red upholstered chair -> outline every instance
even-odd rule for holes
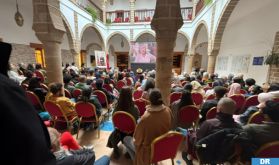
[[[248,124],[253,124],[251,123],[258,124],[262,124],[262,123],[265,119],[263,114],[260,112],[256,112],[251,116],[250,117],[248,121]]]
[[[256,155],[255,153],[256,157],[261,158],[278,158],[279,156],[279,141],[273,141],[275,142],[271,142],[266,144],[261,147],[260,148],[256,153]]]
[[[125,22],[129,22],[129,18],[127,16],[125,19]]]
[[[279,102],[279,98],[275,98],[273,99],[275,102]]]
[[[137,16],[134,17],[135,21],[135,22],[139,22],[139,17]]]
[[[27,98],[31,101],[32,105],[37,109],[44,110],[43,106],[40,101],[39,97],[34,93],[30,91],[26,91]]]
[[[108,84],[104,84],[103,87],[105,89],[109,92],[113,93],[113,88]]]
[[[80,128],[80,124],[83,123],[95,123],[98,127],[102,120],[102,115],[99,119],[96,112],[96,108],[93,104],[89,103],[81,102],[77,102],[75,106],[75,109],[78,115],[80,121],[79,123],[78,130],[76,138],[78,139],[78,136]],[[100,126],[98,129],[98,139],[100,136]]]
[[[141,90],[137,90],[133,92],[133,99],[135,100],[140,99],[143,93],[143,91]]]
[[[207,112],[206,116],[206,120],[215,118],[217,113],[217,109],[218,108],[214,107],[212,108]]]
[[[202,105],[203,101],[203,97],[202,94],[198,93],[192,93],[192,98],[195,104],[195,105],[199,106]]]
[[[178,117],[179,125],[186,126],[186,127],[191,126],[193,126],[198,122],[200,113],[199,114],[199,109],[195,106],[189,105],[191,106],[186,106],[182,107],[179,111]]]
[[[183,87],[186,85],[187,81],[182,81],[181,84]]]
[[[146,110],[146,101],[143,99],[136,99],[138,100],[134,100],[135,105],[137,106],[140,113],[140,116],[142,116]]]
[[[243,95],[247,94],[247,91],[243,89],[240,89],[240,94],[244,94]]]
[[[240,114],[241,111],[244,105],[246,100],[244,96],[241,94],[236,94],[229,97],[230,98],[235,101],[237,109],[235,113],[236,114]]]
[[[205,87],[204,88],[205,93],[206,91],[213,88],[208,86],[207,86]]]
[[[64,89],[65,97],[69,98],[70,100],[72,97],[72,96],[70,92],[68,91],[70,90]]]
[[[94,89],[96,89],[96,83],[94,81],[92,84],[91,82],[91,87]]]
[[[34,72],[37,78],[38,76],[40,78],[42,83],[46,82],[45,81],[45,78],[42,72],[38,70],[37,70]]]
[[[116,87],[119,91],[127,84],[122,80],[121,80],[117,82]]]
[[[49,89],[47,85],[43,83],[40,84],[40,85],[44,90],[49,91]]]
[[[182,95],[182,93],[180,92],[174,92],[170,94],[170,104],[171,104],[176,101],[180,99],[181,99]]]
[[[246,99],[245,103],[241,112],[240,113],[240,114],[244,112],[242,111],[244,111],[251,106],[255,106],[259,104],[258,99],[258,95],[255,95],[251,96],[247,98]]]
[[[207,96],[205,100],[208,101],[206,100],[211,100],[215,99],[215,94],[210,94],[212,95]]]
[[[74,116],[68,116],[68,117],[64,114],[59,105],[54,102],[50,101],[46,101],[44,102],[44,106],[46,110],[47,111],[48,111],[50,115],[54,125],[53,126],[55,127],[58,121],[59,122],[65,123],[67,124],[67,128],[70,132],[72,128],[74,122],[78,121],[78,118]]]
[[[126,80],[126,84],[127,86],[131,86],[132,84],[132,83],[131,79],[127,78],[124,80]]]
[[[136,127],[136,122],[133,116],[130,114],[126,112],[122,111],[118,111],[114,113],[112,117],[112,120],[115,128],[119,130],[121,132],[128,134],[132,134],[134,131]]]
[[[95,90],[94,89],[93,94],[97,96],[98,99],[101,104],[101,105],[105,106],[102,108],[107,108],[109,111],[110,107],[109,109],[109,103],[106,95],[103,91],[99,90]]]
[[[82,93],[82,90],[80,89],[74,89],[73,92],[73,96],[76,100]]]
[[[28,90],[28,86],[30,85],[27,84],[21,84],[21,86],[26,92]]]
[[[158,137],[152,141],[151,146],[151,160],[150,164],[158,164],[156,163],[167,159],[171,159],[172,161],[172,165],[174,165],[174,159],[176,156],[178,150],[184,138],[184,136],[180,133],[171,131],[167,133]]]

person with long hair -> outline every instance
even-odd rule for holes
[[[120,94],[118,101],[113,112],[114,113],[118,111],[123,111],[128,113],[132,115],[136,121],[138,120],[140,115],[138,109],[134,104],[133,100],[132,99],[132,91],[130,87],[124,86],[121,91]],[[110,134],[110,135],[108,139],[107,146],[108,147],[113,148],[114,157],[117,159],[118,159],[120,155],[118,146],[117,146],[120,141],[123,141],[124,137],[128,136],[127,134],[123,133],[116,129]],[[132,135],[131,133],[130,137]]]
[[[182,92],[182,96],[181,99],[180,99],[176,101],[171,105],[171,109],[173,114],[173,128],[177,128],[179,124],[178,119],[179,112],[182,107],[190,105],[194,105],[194,103],[192,99],[192,96],[190,91],[185,90]]]
[[[146,100],[149,100],[149,94],[148,94],[151,89],[155,88],[155,80],[153,78],[149,77],[146,81],[144,85],[143,90],[144,91],[142,95],[142,98]]]

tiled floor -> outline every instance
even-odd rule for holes
[[[100,134],[100,138],[97,137],[97,130],[93,130],[84,132],[83,130],[80,130],[79,136],[78,140],[81,145],[94,145],[94,150],[96,154],[96,157],[97,159],[104,155],[107,155],[111,157],[111,161],[110,165],[131,165],[133,164],[131,160],[127,159],[124,156],[125,151],[126,153],[125,147],[121,144],[119,144],[119,148],[120,148],[123,154],[122,155],[118,160],[113,159],[112,153],[112,149],[106,147],[107,140],[110,134],[110,132],[106,131],[101,131]],[[179,151],[175,160],[175,165],[187,165],[181,157],[181,152]],[[171,165],[171,160],[165,160],[167,161],[160,162],[159,165]]]

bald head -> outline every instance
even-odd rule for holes
[[[233,115],[236,109],[236,105],[235,101],[231,100],[233,99],[227,98],[222,98],[218,103],[217,107],[217,111],[220,112],[231,115]]]

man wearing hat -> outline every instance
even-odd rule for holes
[[[278,133],[279,127],[279,103],[274,101],[268,101],[265,103],[265,107],[262,108],[261,111],[264,114],[265,118],[266,121],[264,123],[260,124],[249,124],[243,127],[245,131],[247,131],[248,134],[252,140],[252,143],[259,147],[267,143],[279,140],[279,131]]]
[[[204,121],[201,126],[199,130],[197,132],[197,140],[199,140],[213,133],[225,128],[241,128],[241,126],[236,123],[232,117],[236,109],[236,104],[232,99],[228,98],[223,98],[218,102],[217,109],[217,114],[216,118]]]

